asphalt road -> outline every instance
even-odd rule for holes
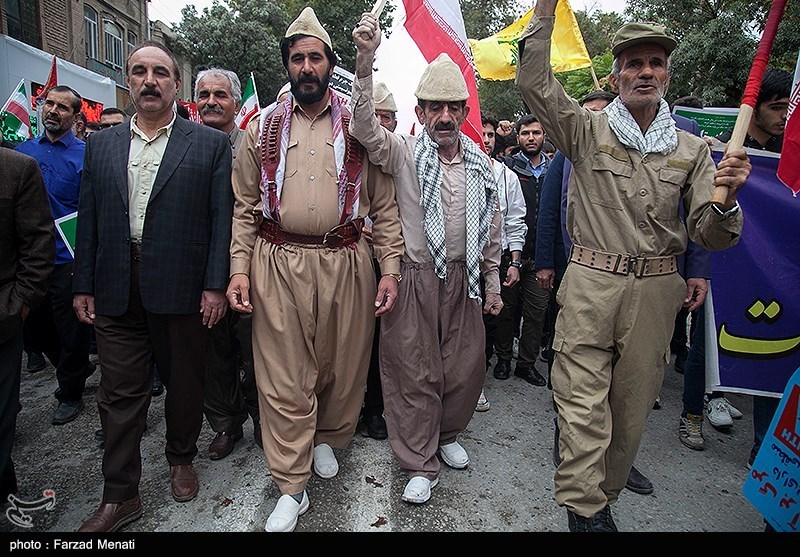
[[[440,482],[428,504],[413,507],[399,499],[406,480],[395,461],[387,441],[377,441],[357,433],[348,449],[337,451],[341,472],[332,480],[313,477],[308,488],[311,508],[299,521],[296,532],[353,532],[440,533],[471,532],[522,533],[567,532],[566,512],[554,502],[551,454],[554,412],[547,387],[534,387],[513,376],[502,382],[487,374],[486,393],[492,406],[488,412],[477,413],[460,440],[472,459],[467,470],[454,470],[443,466]],[[669,366],[661,396],[661,409],[652,411],[636,465],[656,484],[654,494],[643,496],[626,490],[612,510],[620,531],[655,533],[754,533],[763,531],[763,519],[741,493],[752,437],[752,407],[750,397],[730,394],[729,399],[745,414],[727,434],[705,425],[706,451],[693,451],[683,446],[678,439],[678,418],[681,407],[682,377]],[[46,489],[56,492],[53,509],[30,509],[31,528],[16,527],[6,516],[0,516],[0,532],[11,539],[21,539],[25,534],[74,532],[99,504],[102,489],[101,452],[93,434],[100,426],[94,398],[101,373],[91,376],[84,396],[85,408],[77,420],[59,427],[49,423],[56,403],[52,393],[57,386],[52,366],[32,375],[23,370],[22,391],[14,453],[19,479],[19,498],[30,502],[40,498]],[[124,529],[126,535],[148,532],[210,532],[220,535],[233,532],[263,532],[263,526],[280,494],[272,480],[263,454],[253,441],[250,421],[245,427],[245,436],[228,458],[212,462],[205,451],[214,434],[206,424],[202,433],[195,465],[201,484],[200,494],[190,503],[176,503],[170,496],[168,467],[164,454],[163,396],[153,399],[142,447],[143,469],[141,488],[145,515]]]

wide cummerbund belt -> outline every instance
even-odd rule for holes
[[[283,230],[276,221],[269,219],[262,219],[259,228],[259,235],[271,243],[278,245],[288,243],[314,247],[338,248],[351,245],[357,242],[360,238],[364,224],[364,218],[358,218],[337,226],[322,235],[307,235],[293,233]]]
[[[577,245],[573,245],[570,261],[591,268],[622,275],[633,274],[637,277],[657,276],[671,274],[678,270],[676,256],[650,256],[612,253],[584,247]]]

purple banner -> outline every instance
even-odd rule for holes
[[[782,394],[791,376],[800,365],[800,200],[776,176],[778,158],[749,152],[753,172],[738,197],[745,218],[741,241],[734,247],[712,254],[712,289],[716,339],[719,361],[719,383],[722,390]],[[721,153],[713,152],[716,163],[721,157]]]

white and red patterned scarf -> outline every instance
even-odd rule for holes
[[[345,165],[346,143],[342,125],[342,112],[347,110],[333,89],[329,89],[331,97],[331,113],[334,154],[337,171],[339,218],[346,211],[350,209],[344,207],[347,182],[347,171]],[[285,173],[286,157],[289,142],[293,101],[292,97],[288,96],[282,103],[285,115],[280,133],[279,162],[275,177],[277,198],[276,213],[279,213],[281,196]],[[350,212],[351,218],[358,217],[359,201],[362,173],[359,173],[354,184],[353,206]],[[259,138],[261,136],[268,117],[282,105],[276,104],[273,108],[264,110],[260,115]],[[263,166],[261,170],[262,176],[262,195],[266,196],[268,179]],[[264,198],[264,216],[269,219],[269,204]]]

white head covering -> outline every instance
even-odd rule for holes
[[[379,110],[397,113],[397,108],[393,96],[385,84],[381,82],[377,82],[374,86],[373,96],[374,98],[375,110]]]
[[[459,67],[446,53],[442,53],[428,65],[421,78],[415,94],[418,99],[434,101],[466,101],[469,97],[466,82]]]
[[[311,7],[305,7],[297,18],[288,28],[285,35],[285,39],[297,35],[306,35],[317,38],[327,45],[333,51],[332,43],[329,35],[319,21],[314,11]]]

